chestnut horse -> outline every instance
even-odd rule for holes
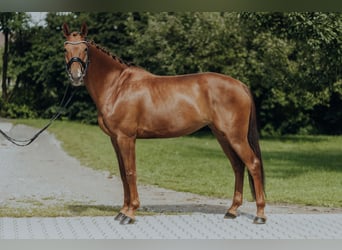
[[[264,211],[265,203],[263,167],[256,124],[255,108],[252,96],[248,88],[241,82],[225,75],[214,73],[204,73],[170,76],[161,76],[155,75],[141,68],[126,63],[94,43],[86,40],[87,26],[83,24],[80,32],[70,32],[68,25],[64,23],[63,32],[66,39],[64,44],[66,65],[68,74],[74,86],[85,86],[97,107],[99,126],[110,138],[117,156],[124,192],[124,202],[119,214],[114,218],[122,224],[135,223],[135,212],[140,204],[137,187],[135,144],[137,138],[168,138],[181,136],[189,134],[205,126],[209,126],[231,163],[235,176],[235,189],[231,207],[227,211],[224,217],[233,219],[238,215],[237,210],[243,200],[243,192],[244,170],[246,165],[248,170],[251,189],[256,202],[257,212],[253,223],[262,224],[266,222]]]

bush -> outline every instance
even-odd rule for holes
[[[76,101],[68,108],[67,113],[69,119],[72,120],[78,120],[84,123],[91,124],[97,124],[97,112],[94,104],[86,102]]]
[[[0,114],[2,117],[11,118],[35,118],[37,117],[37,113],[34,111],[30,109],[30,107],[25,104],[21,105],[16,104],[12,103],[6,103],[1,100],[0,103],[1,103],[1,107]]]

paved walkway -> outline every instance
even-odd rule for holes
[[[307,208],[300,210],[305,214],[298,214],[298,207],[295,214],[288,214],[293,212],[289,206],[266,206],[266,212],[268,218],[267,225],[252,225],[255,203],[245,203],[241,210],[241,214],[236,220],[224,220],[223,215],[229,203],[227,200],[213,199],[186,193],[181,193],[149,186],[139,186],[142,204],[145,208],[162,213],[154,216],[137,216],[137,222],[133,225],[122,226],[111,217],[14,218],[0,217],[0,239],[342,239],[342,216],[341,209],[329,210],[329,215],[323,210],[313,209],[314,213]],[[108,179],[108,173],[98,172],[81,166],[79,162],[65,153],[51,134],[45,132],[30,147],[22,148],[11,145],[0,136],[0,207],[10,207],[14,209],[24,206],[33,206],[36,201],[49,205],[65,203],[72,201],[95,205],[120,206],[122,197],[122,187],[120,181],[116,177]],[[9,123],[0,120],[0,128],[7,131],[20,138],[25,138],[36,130],[25,126],[13,126]],[[163,215],[163,211],[192,212],[196,213],[184,215]]]
[[[123,226],[121,225],[111,217],[68,217],[46,218],[0,218],[0,239],[342,239],[342,214],[315,214],[307,215],[271,214],[266,225],[254,225],[249,215],[242,215],[234,220],[226,220],[222,219],[222,215],[206,214],[193,214],[189,215],[169,215],[147,216],[140,216],[135,224]]]

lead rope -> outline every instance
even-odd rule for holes
[[[5,132],[0,129],[0,133],[9,141],[14,144],[18,146],[24,147],[29,145],[38,138],[38,136],[50,126],[61,114],[63,109],[65,109],[70,102],[74,95],[76,91],[76,89],[73,90],[70,96],[67,101],[63,104],[64,101],[66,97],[70,85],[68,83],[68,85],[65,92],[63,97],[59,105],[59,109],[56,113],[45,126],[36,133],[32,138],[23,140],[19,140],[9,136]]]

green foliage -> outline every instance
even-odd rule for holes
[[[261,127],[284,133],[297,133],[301,131],[307,131],[308,133],[323,132],[320,128],[322,120],[317,111],[322,107],[326,107],[327,113],[332,114],[334,109],[329,103],[338,90],[335,86],[342,79],[342,69],[341,65],[342,59],[341,49],[342,41],[342,15],[338,13],[244,13],[240,14],[240,20],[246,31],[253,31],[246,35],[249,45],[250,54],[255,55],[254,60],[250,63],[250,67],[254,67],[252,74],[248,77],[251,81],[252,88],[256,94],[257,103],[260,111]],[[334,120],[324,119],[324,123],[336,124],[337,119],[341,123],[341,115]],[[341,133],[341,130],[325,130],[324,133]],[[337,102],[342,101],[340,94]]]
[[[89,13],[76,12],[63,14],[57,13],[48,13],[45,27],[24,27],[16,35],[11,46],[11,68],[16,80],[10,101],[19,105],[26,105],[42,117],[48,117],[56,108],[64,92],[65,86],[69,83],[65,72],[62,48],[64,39],[61,30],[61,25],[66,21],[73,30],[78,30],[82,22],[87,22],[89,29],[88,38],[107,48],[125,60],[130,61],[156,74],[168,75],[212,71],[230,75],[246,83],[252,90],[256,103],[260,128],[263,134],[307,134],[317,133],[342,134],[342,116],[341,112],[342,96],[342,13],[302,12],[279,13],[275,12],[232,13],[206,12],[152,13],[146,12],[120,13],[122,12],[106,13],[93,12]],[[71,119],[76,119],[96,124],[96,110],[86,91],[82,90],[76,96],[70,106],[70,113],[63,116]]]
[[[10,12],[0,12],[0,30],[3,36],[3,48],[1,52],[2,57],[1,72],[1,90],[2,88],[1,96],[4,102],[8,102],[10,95],[10,90],[9,88],[11,76],[11,69],[9,70],[10,59],[9,58],[9,46],[14,37],[16,33],[20,33],[21,30],[27,28],[27,17],[26,13]]]
[[[36,118],[37,116],[36,112],[30,109],[31,108],[24,104],[23,105],[19,105],[14,103],[7,103],[0,100],[1,108],[0,112],[0,116],[11,118]]]
[[[222,14],[213,12],[187,13],[159,13],[150,16],[147,28],[143,34],[139,32],[131,32],[134,37],[135,43],[130,52],[135,55],[135,61],[152,72],[158,74],[182,74],[209,71],[220,72],[230,74],[232,70],[242,76],[241,72],[239,72],[240,62],[238,57],[244,55],[244,48],[239,45],[239,28],[234,21],[235,14]],[[129,25],[134,31],[134,24]]]

